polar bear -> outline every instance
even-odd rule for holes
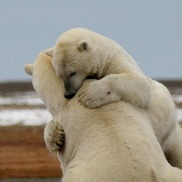
[[[32,80],[34,88],[45,104],[53,116],[53,121],[46,126],[45,133],[45,137],[47,145],[60,142],[56,135],[48,135],[51,133],[57,132],[57,130],[63,130],[65,134],[65,142],[61,150],[58,151],[58,156],[61,162],[63,170],[63,182],[71,182],[75,181],[80,182],[98,182],[102,181],[107,182],[113,181],[118,182],[122,181],[129,182],[135,181],[138,182],[152,182],[156,181],[165,182],[181,182],[182,178],[182,170],[171,166],[167,161],[159,144],[145,110],[136,107],[124,101],[120,101],[116,103],[112,103],[97,109],[89,109],[80,104],[78,100],[79,91],[70,101],[64,98],[64,88],[62,80],[57,77],[53,69],[50,58],[43,53],[40,53],[35,62],[34,65],[25,65],[25,71],[32,76]],[[81,88],[87,87],[94,80],[85,80]],[[51,83],[51,87],[46,86]],[[50,140],[52,136],[52,141]]]
[[[65,90],[65,98],[72,98],[80,88],[84,80],[90,76],[100,79],[92,82],[87,87],[83,88],[79,91],[79,101],[88,108],[95,108],[113,102],[120,100],[126,101],[145,110],[160,144],[169,162],[174,166],[182,168],[182,132],[180,127],[176,120],[176,115],[175,106],[169,92],[165,86],[145,76],[135,61],[131,58],[129,54],[114,41],[87,29],[79,28],[67,31],[59,37],[55,47],[46,51],[49,56],[53,57],[53,66],[58,76],[63,79]]]
[[[122,99],[142,108],[147,108],[149,104],[151,97],[150,80],[142,72],[134,60],[115,42],[105,37],[98,34],[87,29],[81,28],[77,28],[68,31],[64,33],[59,37],[55,47],[46,51],[48,55],[53,56],[53,66],[58,76],[62,78],[64,82],[65,92],[65,98],[72,98],[80,88],[83,82],[87,77],[91,76],[101,80],[99,80],[91,83],[89,87],[81,93],[80,99],[82,103],[89,108],[93,108],[108,104],[108,103],[121,100]]]

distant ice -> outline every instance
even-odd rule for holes
[[[26,125],[42,125],[47,123],[52,117],[50,113],[45,109],[39,108],[19,109],[14,109],[6,107],[6,108],[0,110],[0,126],[13,125],[19,124]],[[43,103],[42,101],[35,92],[14,92],[13,94],[5,95],[6,96],[0,95],[0,104],[1,106],[6,105],[6,106],[17,105],[43,105]]]
[[[172,94],[174,102],[177,103],[181,103],[182,101],[182,95],[180,95],[174,94],[173,96]]]
[[[178,122],[182,122],[182,109],[177,109],[177,120]]]
[[[5,109],[0,111],[0,126],[14,125],[18,124],[27,125],[41,125],[45,124],[49,121],[50,121],[52,117],[50,113],[45,109],[8,109],[10,110]]]
[[[43,105],[43,102],[42,101],[35,92],[17,92],[13,93],[13,95],[9,95],[5,96],[0,95],[0,105],[13,105],[11,104],[16,105]]]
[[[24,108],[18,109],[14,109],[6,107],[5,108],[0,110],[0,126],[15,125],[15,124],[30,125],[43,125],[50,121],[52,117],[51,115],[46,109],[42,108],[30,108],[26,109]],[[0,105],[4,105],[8,106],[15,105],[43,105],[42,101],[35,92],[17,92],[10,95],[8,95],[4,96],[0,95]],[[182,101],[182,95],[178,94],[174,94],[173,97],[175,103],[181,103]],[[178,121],[182,121],[182,108],[177,108],[177,119]]]

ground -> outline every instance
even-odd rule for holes
[[[0,147],[1,145],[0,154],[0,178],[56,178],[60,178],[62,175],[59,162],[56,157],[56,156],[47,151],[43,138],[43,134],[44,126],[20,126],[12,126],[0,127]]]
[[[3,182],[36,182],[34,181],[43,182],[55,182],[60,181],[54,178],[61,178],[62,174],[59,162],[56,156],[47,151],[44,141],[43,136],[44,126],[24,126],[25,122],[23,121],[25,118],[29,118],[31,124],[33,119],[33,121],[41,118],[44,122],[45,118],[49,120],[43,111],[46,110],[44,105],[37,101],[38,96],[34,97],[30,92],[34,91],[30,82],[26,83],[14,83],[6,83],[0,84],[0,123],[3,124],[9,120],[13,121],[17,119],[21,121],[15,122],[20,124],[9,126],[4,126],[0,125],[0,180]],[[180,80],[178,81],[162,81],[169,89],[172,94],[177,107],[178,112],[178,121],[182,122],[182,81]],[[21,117],[23,109],[31,110],[33,113],[25,112],[25,116]],[[31,103],[26,101],[31,97]],[[3,111],[7,111],[4,116]],[[35,119],[34,117],[37,113],[38,115]],[[35,178],[40,178],[36,181]],[[14,112],[17,115],[13,115]],[[44,109],[42,110],[37,110],[38,109]],[[24,94],[26,92],[29,94]],[[17,96],[17,92],[19,95]],[[34,100],[32,103],[32,99]]]

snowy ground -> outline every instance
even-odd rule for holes
[[[35,92],[19,92],[11,94],[4,96],[0,95],[0,126],[13,125],[19,124],[26,125],[41,125],[45,124],[52,119],[51,115],[44,106],[42,101],[39,98]]]
[[[13,125],[19,124],[26,125],[42,125],[47,123],[52,118],[49,112],[43,107],[43,103],[36,94],[35,92],[19,92],[11,94],[4,96],[0,95],[0,126]],[[173,95],[174,100],[177,105],[178,105],[177,112],[177,117],[178,121],[182,121],[182,107],[179,107],[180,103],[182,103],[182,92],[181,94],[177,94]]]

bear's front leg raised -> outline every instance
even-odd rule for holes
[[[59,150],[60,150],[64,143],[65,136],[63,128],[59,123],[52,120],[52,121],[49,122],[46,126],[44,132],[44,138],[46,145],[47,149],[51,152],[55,152]]]
[[[101,79],[101,80],[94,81],[89,84],[86,88],[81,88],[78,94],[79,98],[79,102],[85,106],[85,107],[92,108],[97,108],[99,107],[110,103],[119,101],[121,99],[121,95],[116,93],[110,86]]]
[[[139,74],[131,73],[124,73],[120,74],[115,74],[109,75],[105,77],[100,80],[94,81],[88,85],[89,86],[80,90],[78,96],[79,96],[79,100],[85,107],[92,108],[96,108],[110,103],[120,101],[118,100],[123,100],[132,104],[135,106],[145,109],[149,106],[150,101],[151,97],[151,80],[144,76]]]

